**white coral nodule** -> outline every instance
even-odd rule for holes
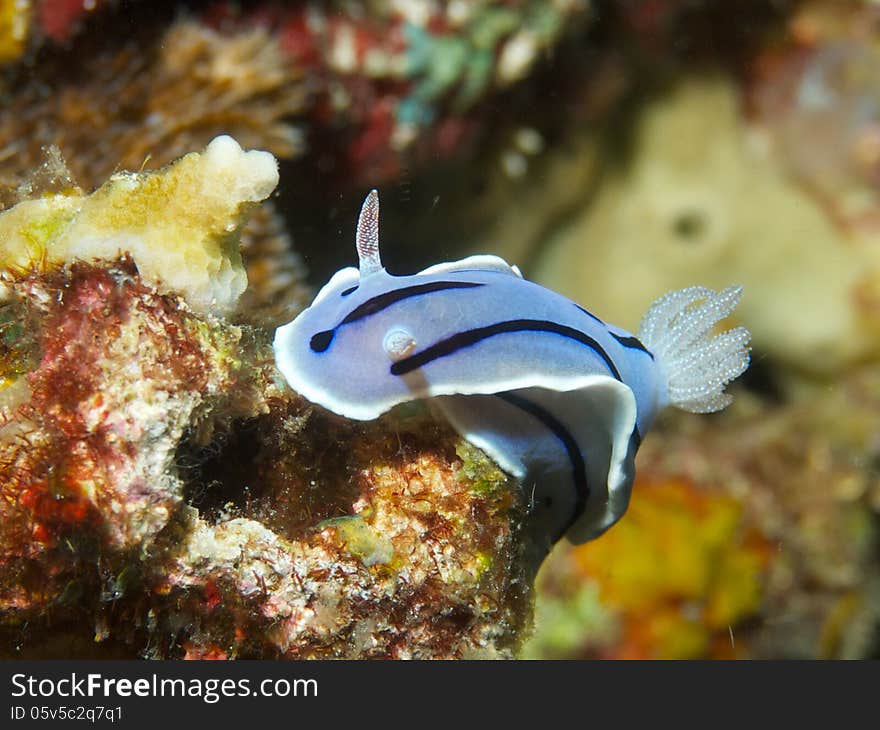
[[[724,392],[724,387],[747,369],[750,359],[749,350],[750,332],[744,327],[738,327],[713,335],[714,325],[731,314],[741,298],[742,286],[732,286],[718,292],[705,287],[695,286],[665,294],[653,303],[643,318],[639,330],[639,339],[653,353],[656,363],[666,378],[668,402],[681,409],[696,413],[707,413],[724,409],[732,400],[732,396]]]

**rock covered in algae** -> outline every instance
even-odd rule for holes
[[[243,333],[220,322],[201,321],[141,280],[130,258],[98,265],[75,262],[63,268],[30,272],[5,279],[3,368],[2,479],[4,497],[16,518],[8,521],[5,533],[27,525],[32,542],[12,549],[28,548],[27,554],[56,544],[70,525],[79,525],[95,532],[92,537],[118,549],[141,545],[163,528],[182,497],[182,486],[172,467],[183,432],[210,417],[211,395],[231,388],[241,367],[234,354]]]
[[[153,575],[158,621],[168,627],[183,617],[199,629],[182,645],[188,656],[201,656],[212,650],[224,656],[266,656],[296,658],[447,658],[511,656],[530,618],[530,583],[522,567],[517,519],[523,508],[507,480],[479,454],[455,449],[457,437],[423,416],[356,426],[301,404],[276,410],[256,426],[263,450],[256,459],[256,479],[232,502],[222,487],[212,506],[202,501],[203,518],[191,506],[181,513],[181,522],[168,536],[166,556]],[[495,475],[491,483],[471,477],[474,462]]]
[[[0,650],[4,656],[290,657],[424,657],[511,656],[531,617],[531,577],[522,553],[523,500],[501,471],[418,408],[403,409],[373,423],[351,423],[307,404],[285,388],[272,359],[269,330],[231,324],[219,314],[239,291],[229,272],[236,232],[253,200],[266,195],[276,167],[268,153],[245,153],[227,137],[157,173],[116,175],[90,197],[75,193],[25,201],[0,216],[0,244],[5,256],[0,324]],[[185,251],[172,286],[157,274],[165,251]],[[206,275],[206,250],[218,260],[215,279]],[[238,160],[240,180],[224,173],[228,160]]]

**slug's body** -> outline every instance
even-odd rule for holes
[[[473,256],[457,262],[437,265],[411,276],[393,277],[382,268],[378,251],[378,201],[374,190],[364,204],[358,229],[360,269],[346,268],[334,275],[309,308],[275,334],[276,362],[292,388],[308,399],[351,419],[373,420],[397,404],[417,398],[433,398],[463,436],[488,453],[505,470],[519,479],[531,497],[534,513],[553,542],[565,533],[576,543],[598,536],[626,510],[634,473],[633,458],[657,411],[672,401],[691,410],[713,410],[726,404],[722,386],[746,368],[748,333],[740,328],[710,340],[707,332],[734,307],[740,291],[731,288],[720,294],[696,288],[662,298],[643,324],[651,343],[606,323],[563,296],[522,278],[518,270],[495,256]],[[720,356],[708,346],[725,337],[731,340]],[[716,363],[707,373],[701,352]],[[699,376],[694,384],[686,378],[693,371]]]

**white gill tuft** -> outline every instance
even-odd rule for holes
[[[656,362],[666,376],[668,401],[679,408],[696,413],[705,413],[723,409],[732,401],[732,397],[723,391],[725,386],[745,371],[748,366],[750,333],[745,327],[738,327],[713,335],[714,325],[731,314],[741,298],[742,286],[731,286],[719,292],[703,287],[696,286],[668,293],[655,301],[643,318],[639,332],[639,339],[654,355]]]

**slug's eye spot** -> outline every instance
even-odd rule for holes
[[[332,330],[319,332],[312,336],[310,343],[311,350],[315,352],[323,352],[327,350],[334,336],[334,331]]]
[[[417,343],[411,334],[407,331],[403,329],[392,329],[387,332],[383,341],[383,348],[391,360],[396,362],[408,356],[414,352]]]

